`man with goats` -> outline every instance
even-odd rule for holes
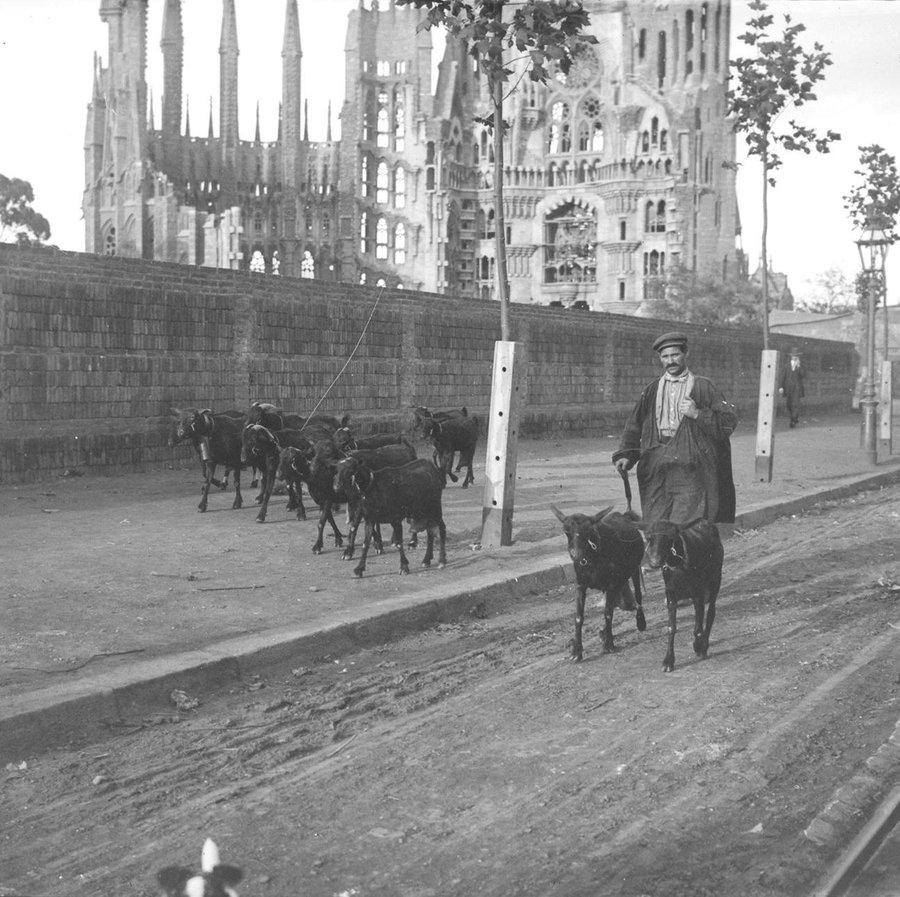
[[[715,523],[733,524],[735,515],[735,494],[731,461],[730,436],[738,422],[734,410],[711,380],[693,373],[687,368],[688,338],[684,333],[672,332],[658,337],[652,347],[664,369],[662,376],[645,386],[626,423],[619,448],[612,456],[613,465],[623,473],[636,465],[643,520],[650,525],[662,519],[684,524],[703,518]]]

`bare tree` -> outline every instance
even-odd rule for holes
[[[777,150],[827,153],[831,142],[840,139],[839,133],[829,130],[822,136],[792,119],[778,128],[778,118],[790,107],[799,107],[816,99],[813,87],[825,77],[825,69],[833,63],[829,55],[817,41],[812,52],[804,51],[797,40],[806,28],[802,23],[793,24],[790,15],[785,15],[785,28],[780,36],[768,33],[774,21],[765,0],[752,0],[749,6],[756,15],[747,22],[747,30],[736,38],[756,50],[756,56],[731,59],[730,88],[727,93],[728,112],[733,117],[735,131],[744,134],[750,156],[759,156],[763,168],[762,201],[763,218],[761,248],[762,267],[763,347],[769,348],[767,247],[768,211],[768,188],[776,184],[773,173],[782,165],[782,159]]]

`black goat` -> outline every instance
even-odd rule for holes
[[[351,451],[361,449],[373,449],[395,445],[411,445],[405,434],[399,432],[395,433],[377,434],[361,437],[354,434],[350,427],[344,425],[335,431],[333,437],[335,444],[340,451],[345,453]]]
[[[339,427],[347,425],[349,419],[346,415],[341,421],[331,415],[319,414],[308,416],[303,414],[286,412],[282,409],[270,403],[256,401],[251,404],[247,417],[247,424],[259,424],[271,430],[276,431],[283,429],[295,429],[299,430],[316,429],[315,433],[310,436],[310,441],[331,436]]]
[[[209,409],[201,410],[191,408],[181,410],[175,433],[180,441],[190,440],[204,464],[204,483],[201,500],[198,507],[201,512],[207,511],[208,496],[216,466],[221,465],[234,474],[235,497],[232,507],[236,509],[242,508],[242,497],[240,489],[241,455],[242,447],[241,424],[225,414],[214,414]]]
[[[168,897],[238,897],[234,887],[244,878],[241,868],[221,863],[217,845],[210,839],[206,839],[201,854],[201,872],[196,874],[186,867],[169,866],[159,870],[156,877],[158,882]]]
[[[412,444],[405,440],[401,443],[385,445],[378,448],[367,449],[361,448],[349,452],[348,456],[356,459],[371,470],[379,470],[390,467],[400,467],[416,459],[416,452]],[[356,536],[361,518],[359,502],[351,498],[348,539],[342,555],[343,560],[352,559],[355,549]],[[376,530],[375,539],[377,555],[382,552],[380,526]],[[392,545],[399,545],[403,536],[395,528],[392,537]],[[410,536],[409,548],[417,547],[417,535],[413,532]],[[336,473],[337,461],[332,464],[332,473]]]
[[[305,451],[288,447],[283,450],[280,463],[280,475],[287,480],[293,478],[301,483],[306,483],[310,497],[320,508],[317,530],[317,537],[312,547],[313,554],[322,554],[324,540],[323,533],[326,522],[331,526],[336,546],[343,546],[343,536],[334,519],[333,511],[338,505],[349,502],[347,496],[334,488],[334,471],[333,467],[342,456],[337,450],[331,439],[318,441]]]
[[[678,600],[691,600],[694,608],[693,650],[701,659],[707,659],[710,634],[716,613],[716,602],[721,584],[724,550],[718,528],[706,519],[702,519],[681,525],[668,521],[659,521],[648,527],[646,553],[649,567],[656,569],[662,568],[668,615],[668,643],[663,665],[664,672],[672,672],[675,667],[674,645]]]
[[[412,532],[427,531],[427,545],[422,564],[430,567],[434,554],[434,537],[439,536],[438,567],[446,566],[446,529],[442,513],[442,494],[445,481],[440,471],[429,461],[418,459],[402,466],[373,470],[356,457],[351,456],[339,462],[334,480],[335,488],[360,501],[362,517],[365,522],[365,538],[359,562],[354,569],[354,575],[361,578],[366,568],[366,561],[375,528],[379,523],[391,523],[399,537],[400,574],[409,574],[409,563],[402,544],[402,527],[404,519],[409,519]]]
[[[430,438],[434,448],[434,457],[435,463],[453,483],[459,479],[453,472],[454,454],[459,451],[459,459],[456,468],[457,472],[466,467],[467,471],[462,484],[463,489],[475,481],[472,467],[479,431],[479,422],[476,415],[469,416],[464,406],[458,413],[442,412],[443,417],[436,416],[440,413],[431,414],[421,407],[415,410],[418,425],[426,439]]]
[[[282,449],[290,446],[304,451],[310,448],[312,444],[303,431],[292,429],[284,429],[274,432],[259,424],[248,424],[242,431],[242,461],[246,466],[251,464],[262,472],[262,487],[260,495],[260,509],[256,519],[260,523],[265,521],[269,502],[278,471]],[[306,515],[302,502],[302,495],[298,492],[292,495],[289,487],[289,510],[298,509],[298,519],[305,519]]]
[[[644,552],[644,541],[632,514],[615,512],[608,508],[590,516],[579,514],[565,515],[551,503],[551,510],[561,522],[568,542],[568,550],[573,563],[577,586],[576,597],[575,634],[571,655],[576,662],[583,659],[582,631],[587,589],[596,589],[604,594],[603,604],[604,614],[603,649],[607,652],[614,650],[612,627],[615,607],[635,611],[637,629],[643,632],[647,627],[642,607],[641,564]]]
[[[183,413],[182,409],[171,408],[172,417],[167,445],[172,448],[189,438],[184,432],[183,428],[179,427]],[[230,469],[226,468],[222,481],[215,477],[215,464],[211,472],[211,485],[221,490],[227,489]],[[246,421],[246,415],[242,412],[235,410],[226,410],[220,413],[233,419],[241,425]],[[192,441],[192,446],[197,454],[201,469],[201,474],[205,481],[207,464],[201,455],[199,444]],[[189,413],[197,409],[187,409]]]

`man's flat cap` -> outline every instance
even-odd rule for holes
[[[688,338],[686,334],[679,332],[669,332],[658,337],[654,342],[652,347],[655,352],[659,352],[667,347],[676,345],[686,349],[688,345]]]

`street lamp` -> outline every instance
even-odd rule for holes
[[[867,339],[866,343],[867,355],[866,363],[867,367],[861,402],[863,417],[863,449],[870,463],[877,464],[876,409],[877,405],[874,376],[875,356],[875,303],[876,283],[883,275],[889,241],[877,215],[868,217],[860,238],[856,241],[863,272],[867,273]]]

